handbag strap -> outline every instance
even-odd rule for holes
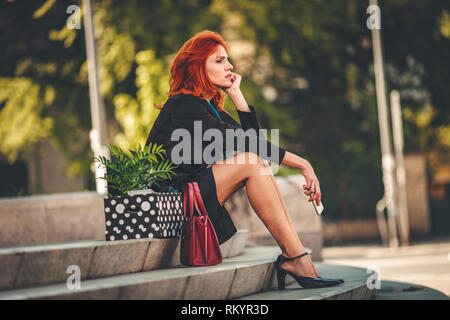
[[[184,197],[184,213],[185,217],[191,218],[193,215],[193,206],[195,206],[195,208],[201,217],[202,215],[206,217],[208,216],[208,214],[204,204],[197,182],[188,182],[188,185],[185,190]],[[187,199],[189,199],[189,216],[187,216]],[[199,205],[202,210],[202,212],[199,208]]]
[[[194,191],[195,191],[196,200],[198,200],[200,206],[203,211],[203,215],[206,217],[208,217],[208,214],[203,201],[197,182],[193,182]],[[197,211],[198,209],[196,205]]]
[[[194,190],[194,195],[195,199],[194,203],[197,210],[202,218],[202,219],[204,226],[204,242],[205,240],[204,247],[205,261],[207,261],[208,257],[208,238],[207,234],[208,230],[207,225],[208,215],[203,202],[199,189],[197,181],[192,183]],[[200,202],[200,207],[201,207],[203,211],[203,216],[201,213],[198,207],[198,202]]]
[[[189,216],[188,216],[190,219],[193,215],[193,210],[194,194],[193,187],[191,183],[188,183],[188,185],[185,190],[184,195],[184,215],[186,219],[187,203],[187,199],[189,199]]]
[[[197,193],[194,188],[194,183],[189,183],[190,191],[192,191],[192,193],[190,193],[190,197],[192,198],[196,209],[200,217],[202,217],[202,210],[201,212],[198,206],[197,196]]]

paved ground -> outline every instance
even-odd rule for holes
[[[412,243],[410,245],[393,248],[384,247],[379,244],[355,245],[348,245],[336,247],[325,247],[322,252],[324,259],[323,263],[355,266],[375,270],[380,274],[381,288],[376,290],[375,299],[441,299],[450,296],[450,237],[434,239]]]

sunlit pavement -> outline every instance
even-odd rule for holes
[[[381,284],[380,290],[376,290],[375,299],[442,299],[444,294],[448,297],[450,293],[450,237],[425,241],[413,242],[409,245],[396,248],[383,247],[382,245],[350,245],[331,247],[324,247],[322,253],[324,263],[355,266],[374,270],[379,273]],[[437,289],[440,293],[435,291],[430,289]]]

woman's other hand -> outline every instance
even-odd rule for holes
[[[316,201],[316,205],[320,205],[321,198],[321,194],[320,185],[318,180],[311,165],[308,162],[307,165],[302,169],[301,170],[303,176],[305,177],[306,183],[307,184],[303,185],[304,193],[310,197],[309,201],[308,202],[312,201]]]
[[[302,186],[306,195],[310,196],[309,201],[316,201],[317,205],[320,205],[321,199],[321,194],[320,185],[312,167],[308,161],[300,157],[293,153],[286,151],[284,158],[282,160],[281,165],[285,165],[292,168],[296,168],[300,170],[306,181],[306,184]]]

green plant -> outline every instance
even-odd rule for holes
[[[98,178],[103,179],[107,181],[108,187],[108,197],[126,195],[128,191],[137,190],[142,190],[151,188],[153,184],[160,185],[157,181],[169,179],[174,175],[173,169],[178,168],[168,159],[164,160],[164,156],[167,152],[159,145],[151,143],[142,149],[140,145],[136,151],[129,149],[130,154],[125,152],[121,149],[112,145],[107,145],[111,154],[111,161],[103,156],[99,156],[93,159],[98,162],[106,167],[105,177]]]

